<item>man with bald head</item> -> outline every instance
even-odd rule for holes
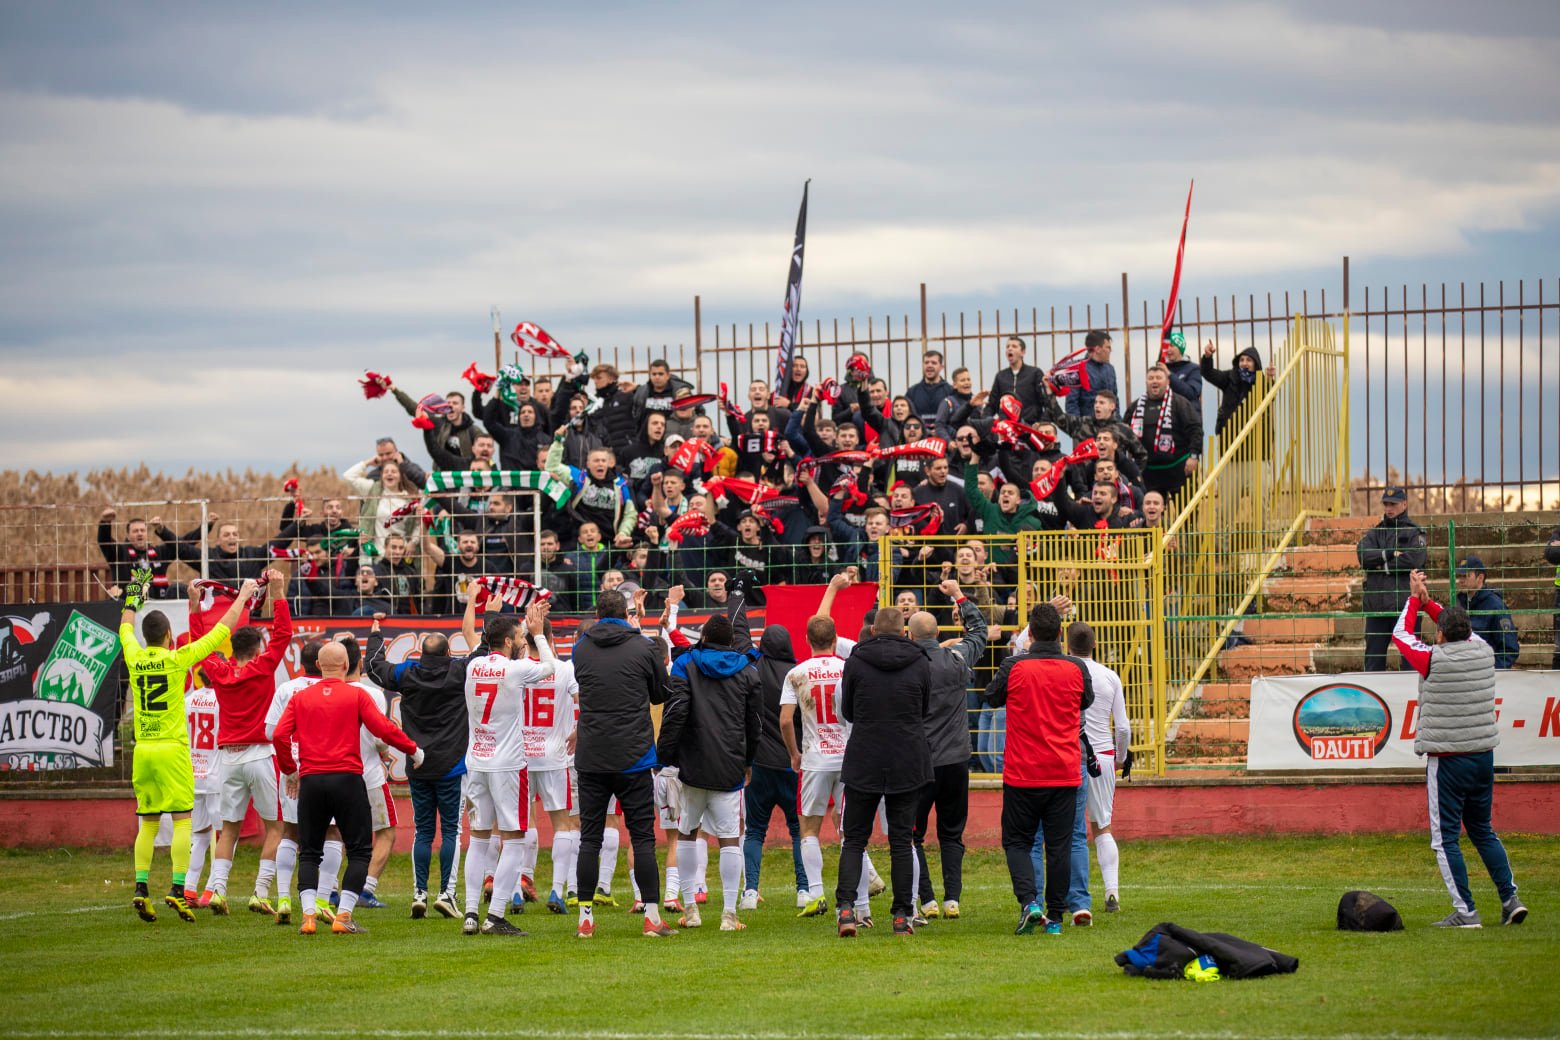
[[[914,864],[911,831],[921,790],[932,781],[932,769],[926,734],[931,675],[927,649],[904,637],[904,613],[891,606],[876,611],[869,637],[858,644],[843,667],[840,690],[840,715],[852,728],[843,759],[841,778],[846,790],[841,824],[843,833],[836,893],[839,936],[853,937],[859,924],[853,907],[863,866],[862,857],[880,800],[884,805],[892,863],[893,897],[891,911],[894,935],[911,936],[915,911]]]
[[[372,849],[371,811],[362,778],[360,727],[406,754],[414,767],[424,760],[423,750],[377,708],[365,690],[346,681],[349,659],[347,648],[331,641],[319,649],[318,664],[322,679],[293,695],[273,735],[279,767],[298,788],[300,900],[304,915],[300,933],[315,934],[319,870],[327,828],[334,819],[347,848],[347,870],[341,886],[340,907],[331,930],[338,934],[361,932],[352,915],[368,872]]]
[[[988,625],[980,609],[963,594],[956,580],[951,578],[941,581],[938,589],[956,605],[963,634],[949,645],[939,643],[937,618],[924,610],[910,616],[909,637],[926,650],[930,661],[930,699],[925,731],[931,757],[932,783],[921,790],[912,836],[919,867],[919,899],[921,916],[959,918],[962,888],[963,833],[968,813],[968,769],[970,752],[967,693],[974,678],[974,665],[985,651]],[[937,832],[945,901],[938,907],[924,851],[924,839],[933,806],[937,813]]]
[[[379,626],[384,614],[376,614],[368,643],[365,672],[382,690],[401,694],[401,717],[408,734],[425,750],[426,760],[407,771],[414,812],[415,836],[413,850],[414,887],[411,915],[415,920],[427,916],[427,884],[435,830],[440,831],[441,890],[433,905],[435,912],[450,919],[462,916],[455,903],[456,861],[468,728],[465,682],[468,666],[478,655],[474,646],[470,658],[452,658],[448,638],[435,632],[423,637],[420,656],[390,666],[385,657],[386,643]]]

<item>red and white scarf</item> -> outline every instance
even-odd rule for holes
[[[1175,446],[1172,426],[1173,414],[1173,394],[1167,389],[1165,393],[1159,400],[1159,410],[1154,437],[1150,447],[1151,452],[1162,455],[1173,454]],[[1134,434],[1145,444],[1150,444],[1144,436],[1144,431],[1148,396],[1146,392],[1136,403],[1129,424]]]
[[[476,586],[481,590],[485,598],[497,598],[507,605],[522,611],[528,608],[532,603],[549,600],[552,594],[551,590],[537,587],[528,581],[516,577],[498,576],[483,576],[475,579]],[[482,609],[483,603],[478,601],[478,609]]]

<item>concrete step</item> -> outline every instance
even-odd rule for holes
[[[1344,545],[1353,546],[1357,544],[1363,532],[1379,522],[1379,516],[1346,516],[1333,518],[1315,518],[1310,520],[1305,535],[1306,545]]]
[[[1270,613],[1246,619],[1241,634],[1257,643],[1318,643],[1332,639],[1335,635],[1333,618],[1290,617],[1280,613]]]
[[[1221,652],[1218,658],[1219,676],[1226,680],[1246,680],[1259,675],[1284,675],[1305,674],[1316,670],[1312,657],[1317,649],[1316,644],[1252,644]]]
[[[1359,671],[1364,669],[1364,647],[1362,642],[1340,645],[1326,645],[1315,648],[1312,653],[1313,671],[1320,674],[1330,674]],[[1520,644],[1516,668],[1528,670],[1543,670],[1549,668],[1553,658],[1553,642],[1528,642]],[[1395,669],[1400,658],[1394,646],[1388,648],[1387,665],[1388,669]]]
[[[1344,543],[1340,544],[1308,544],[1289,551],[1285,554],[1285,561],[1290,575],[1323,574],[1333,574],[1358,571],[1358,558],[1354,544]]]
[[[1269,613],[1315,613],[1351,609],[1351,593],[1348,581],[1335,577],[1292,577],[1286,576],[1272,579],[1266,583],[1263,591],[1265,611]]]
[[[1190,702],[1188,707],[1196,706],[1195,718],[1248,718],[1250,713],[1250,681],[1205,682],[1200,689],[1200,695]]]
[[[1177,745],[1186,744],[1206,745],[1215,743],[1232,745],[1239,744],[1243,750],[1249,735],[1249,719],[1238,719],[1207,717],[1197,717],[1178,721],[1174,730],[1173,739]]]

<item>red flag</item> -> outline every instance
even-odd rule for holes
[[[1176,258],[1172,283],[1164,318],[1161,339],[1162,357],[1165,344],[1169,342],[1170,331],[1174,322],[1178,301],[1178,295],[1184,257],[1184,252],[1194,180],[1189,185],[1185,211]]]
[[[798,660],[810,656],[806,635],[807,623],[816,613],[827,587],[823,585],[764,585],[766,624],[780,624],[790,632]],[[858,583],[839,590],[832,605],[829,616],[833,619],[839,636],[855,640],[867,610],[875,607],[878,596],[877,583]]]

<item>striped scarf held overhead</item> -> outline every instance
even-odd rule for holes
[[[440,470],[429,474],[426,485],[427,492],[458,490],[489,490],[500,489],[537,491],[547,496],[556,506],[562,507],[568,500],[572,491],[568,483],[545,471],[520,470],[464,471]]]
[[[482,592],[484,598],[497,598],[505,604],[522,612],[535,602],[551,600],[552,590],[537,587],[523,579],[504,576],[483,576],[475,579],[475,584]],[[479,612],[484,604],[480,599],[476,606]]]

